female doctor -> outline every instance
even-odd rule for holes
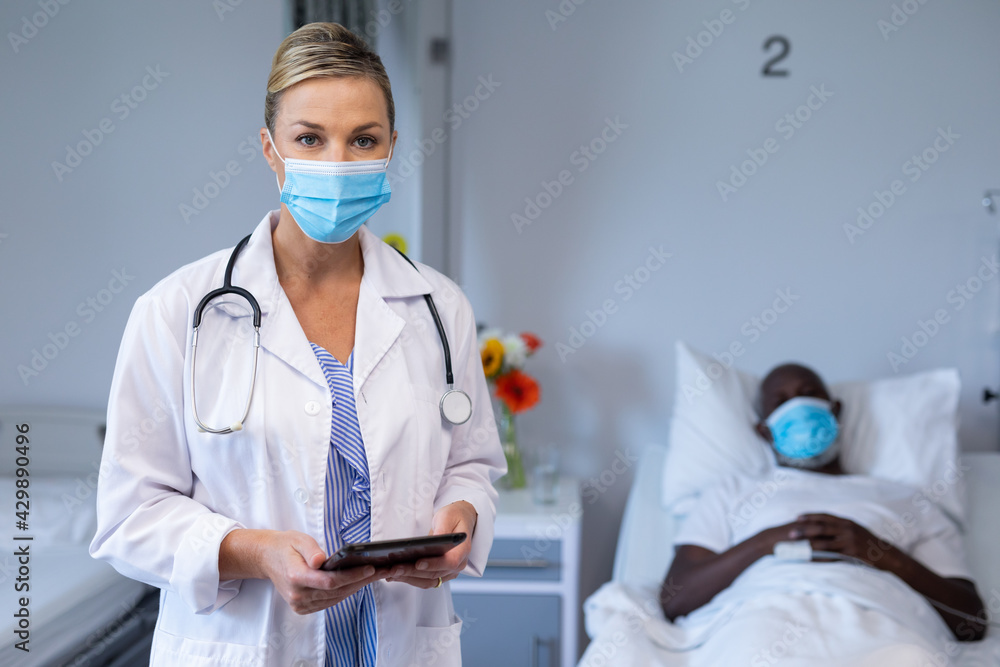
[[[341,666],[460,665],[459,630],[447,583],[461,572],[481,576],[492,542],[496,495],[492,485],[505,468],[480,361],[471,306],[454,283],[428,267],[413,265],[361,225],[390,197],[385,172],[396,138],[391,87],[379,57],[339,24],[306,25],[283,40],[274,58],[265,104],[262,150],[277,178],[282,207],[267,214],[242,246],[217,253],[177,270],[138,299],[126,327],[111,388],[106,442],[98,492],[98,529],[90,548],[93,557],[107,560],[123,574],[161,588],[160,611],[152,646],[151,665]],[[445,555],[403,566],[325,571],[319,567],[343,543],[464,532],[470,537]],[[225,284],[235,288],[201,301]]]

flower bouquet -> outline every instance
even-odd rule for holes
[[[526,484],[522,455],[517,443],[515,416],[532,408],[537,404],[540,396],[540,387],[535,379],[522,371],[525,361],[543,344],[538,337],[530,333],[508,334],[496,329],[480,329],[479,343],[484,372],[492,393],[498,404],[498,418],[500,435],[508,465],[507,475],[502,479],[507,488],[524,488]]]

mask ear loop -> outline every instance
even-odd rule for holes
[[[394,145],[395,143],[393,140],[390,145],[390,150],[385,162],[385,170],[389,169],[388,168],[389,163],[391,160],[394,149]]]
[[[285,161],[277,150],[276,145],[270,132],[269,128],[265,128],[270,142],[273,150],[281,162],[285,165]],[[280,193],[284,192],[281,183],[277,171],[275,173],[276,183],[278,187]]]

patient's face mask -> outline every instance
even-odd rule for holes
[[[391,196],[390,185],[386,177],[386,171],[391,155],[384,159],[375,160],[336,162],[282,158],[275,147],[275,153],[285,166],[285,180],[283,188],[279,182],[280,201],[285,204],[293,218],[305,234],[314,240],[325,243],[341,243],[352,237],[358,230]],[[274,142],[268,129],[268,135],[273,147]]]
[[[836,418],[832,413],[829,401],[810,397],[795,397],[783,403],[768,416],[765,423],[770,429],[773,440],[773,445],[780,463],[800,468],[817,468],[827,464],[835,458],[839,449],[834,446],[838,433],[838,426]]]

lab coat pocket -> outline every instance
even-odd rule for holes
[[[151,654],[150,667],[212,667],[222,665],[229,667],[264,667],[267,648],[215,641],[207,641],[178,636],[157,628],[154,633]]]
[[[259,580],[245,580],[240,593],[223,607],[208,615],[194,615],[177,596],[171,593],[161,596],[161,608],[154,633],[151,665],[193,665],[199,667],[226,665],[251,667],[265,664],[267,647],[263,639],[267,625],[268,606],[260,593],[269,584]]]
[[[417,664],[424,666],[449,667],[457,667],[461,666],[460,637],[462,626],[462,621],[458,616],[453,616],[453,623],[447,626],[439,627],[416,627],[416,648]]]

